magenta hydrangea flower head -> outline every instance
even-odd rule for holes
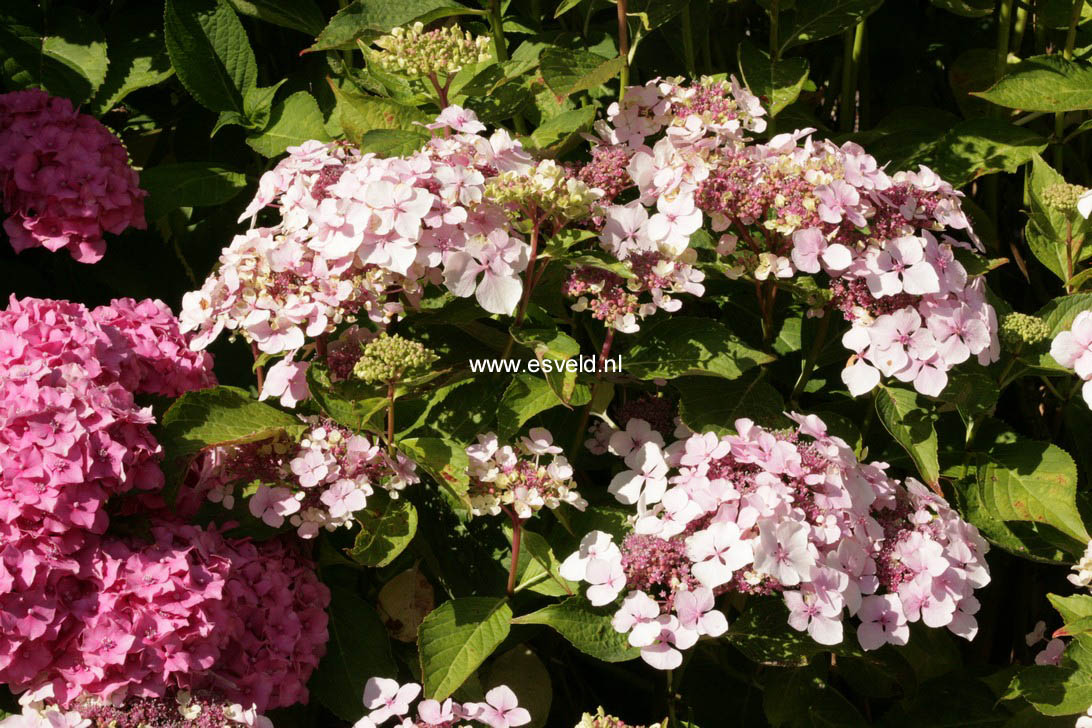
[[[687,434],[666,446],[659,433],[631,422],[609,437],[611,451],[625,458],[626,466],[610,488],[621,503],[634,506],[630,532],[617,545],[608,533],[590,532],[561,566],[562,577],[590,584],[586,595],[595,605],[606,605],[624,596],[612,623],[654,668],[672,669],[699,638],[724,633],[728,623],[716,597],[729,592],[783,600],[789,625],[827,646],[842,642],[846,616],[858,618],[857,637],[864,650],[887,643],[904,644],[912,621],[945,628],[970,640],[975,634],[978,603],[973,591],[988,584],[985,540],[938,496],[913,479],[901,483],[885,475],[886,463],[859,463],[850,447],[816,417],[792,414],[794,429],[773,432],[743,418],[735,423],[736,435]]]
[[[8,216],[3,225],[16,252],[39,245],[53,251],[65,249],[79,262],[93,263],[101,259],[105,251],[104,231],[117,234],[129,227],[145,228],[143,201],[145,194],[120,140],[94,117],[77,112],[68,99],[50,96],[39,89],[0,94],[0,199]]]

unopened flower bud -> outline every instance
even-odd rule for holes
[[[354,365],[353,373],[356,377],[366,382],[395,382],[422,375],[439,358],[436,354],[418,342],[406,339],[398,335],[389,335],[385,332],[364,345],[362,357]]]
[[[1000,325],[999,337],[1004,348],[1011,353],[1016,353],[1026,348],[1038,345],[1050,337],[1050,330],[1044,321],[1036,316],[1020,313],[1010,313],[1002,318]]]
[[[1063,213],[1071,213],[1077,209],[1077,203],[1082,194],[1088,191],[1085,187],[1067,183],[1058,183],[1046,187],[1042,192],[1042,198],[1045,205],[1050,208]]]

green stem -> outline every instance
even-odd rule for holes
[[[628,28],[627,5],[627,0],[617,0],[617,12],[619,47],[619,53],[624,62],[620,71],[619,101],[624,99],[625,91],[629,84],[629,53],[630,49]]]
[[[684,61],[687,74],[693,80],[697,75],[695,53],[695,46],[693,36],[692,22],[689,3],[684,5],[681,16]]]
[[[673,670],[667,670],[665,674],[667,689],[667,700],[668,720],[669,728],[679,728],[681,724],[677,720],[674,688],[673,683]]]
[[[500,64],[509,60],[509,55],[503,29],[503,16],[499,0],[490,0],[489,14],[489,21],[496,54],[496,59]],[[521,114],[517,112],[513,117],[513,121],[518,134],[523,135],[527,133],[525,122]]]
[[[1002,0],[998,12],[998,20],[994,80],[1000,79],[1005,73],[1007,69],[1007,62],[1010,46],[1010,36],[1012,28],[1012,14],[1015,0]]]
[[[839,113],[839,124],[842,131],[853,131],[856,118],[856,103],[858,70],[862,52],[865,24],[863,20],[852,31],[846,30],[844,36],[844,57],[840,106]]]
[[[779,58],[780,52],[778,47],[779,39],[779,0],[772,0],[769,12],[770,22],[769,53],[771,60],[776,62]]]
[[[790,402],[795,402],[804,389],[809,379],[825,343],[833,316],[829,311],[824,310],[816,337],[804,363],[802,371],[790,396]]]
[[[1065,289],[1067,293],[1072,293],[1071,281],[1074,275],[1074,250],[1072,230],[1072,220],[1067,220],[1066,239],[1066,274]]]
[[[1023,42],[1030,14],[1028,5],[1024,3],[1020,3],[1016,8],[1015,18],[1014,22],[1010,47],[1010,51],[1019,57]]]
[[[395,382],[391,380],[388,384],[387,398],[388,402],[387,411],[387,443],[389,453],[393,456],[395,451],[394,434]]]
[[[1072,61],[1078,25],[1080,21],[1085,0],[1075,0],[1073,6],[1067,35],[1063,52],[1063,59]],[[1065,125],[1065,111],[1055,113],[1054,166],[1058,172],[1062,173],[1064,150],[1063,142]]]

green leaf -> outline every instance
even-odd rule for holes
[[[945,390],[944,398],[946,402],[954,404],[965,424],[969,425],[980,417],[990,412],[997,403],[1000,393],[996,381],[982,369],[958,369],[950,373],[949,383]]]
[[[235,197],[247,184],[246,177],[243,173],[230,170],[215,164],[200,162],[183,162],[160,165],[143,169],[140,174],[140,186],[149,193],[146,203],[149,218],[155,218],[179,207],[195,207],[220,205]]]
[[[522,373],[514,376],[498,405],[497,414],[498,434],[505,438],[512,437],[526,421],[545,410],[564,404],[543,377]]]
[[[387,32],[395,27],[409,25],[417,21],[428,23],[444,17],[472,13],[482,13],[449,0],[400,0],[393,2],[382,0],[355,0],[336,14],[321,32],[307,52],[354,49],[357,40],[370,34],[376,36]]]
[[[992,118],[978,118],[961,122],[947,132],[924,153],[915,157],[915,161],[931,166],[939,175],[956,187],[960,187],[982,176],[1000,172],[1014,172],[1046,148],[1048,141],[1035,132],[1000,119]]]
[[[611,621],[614,610],[610,607],[593,607],[584,597],[573,596],[560,603],[547,606],[537,611],[513,619],[511,623],[522,625],[533,624],[549,626],[558,632],[575,647],[586,654],[606,662],[619,662],[633,659],[639,655],[639,649],[629,645],[627,636],[614,630]]]
[[[546,84],[557,97],[562,98],[578,92],[593,89],[609,81],[619,73],[625,61],[620,56],[609,59],[586,50],[561,48],[556,46],[549,46],[543,50],[540,56],[540,71]]]
[[[835,646],[826,646],[814,641],[806,632],[799,632],[787,624],[788,611],[779,597],[752,597],[747,600],[747,606],[731,625],[725,637],[750,660],[764,665],[793,666],[805,665],[811,657],[826,652],[833,652],[837,654],[859,656],[863,654],[856,646],[856,640],[849,638]]]
[[[418,519],[417,512],[413,505],[403,498],[393,499],[389,497],[376,495],[364,510],[355,514],[362,529],[357,535],[349,556],[355,561],[365,566],[378,568],[386,566],[405,550],[416,534]]]
[[[685,377],[674,381],[673,386],[680,392],[679,415],[683,422],[695,432],[712,431],[722,435],[733,431],[735,421],[741,418],[749,418],[761,425],[775,427],[784,426],[789,423],[784,416],[785,404],[779,392],[762,378],[762,371],[756,376],[749,376],[730,381],[706,377]]]
[[[1058,54],[1029,57],[1013,67],[989,89],[973,94],[1000,106],[1028,111],[1059,112],[1092,109],[1092,64],[1083,61],[1067,60]]]
[[[1062,596],[1048,593],[1047,598],[1065,621],[1069,622],[1092,617],[1092,596],[1081,594]]]
[[[324,127],[322,114],[315,99],[306,91],[297,91],[272,107],[269,126],[259,134],[247,136],[246,143],[256,151],[266,157],[274,157],[280,155],[290,146],[295,146],[312,139],[323,141],[329,140]]]
[[[132,8],[111,22],[109,67],[105,79],[89,105],[95,115],[104,114],[118,104],[131,92],[160,83],[174,74],[164,42],[162,28],[151,6],[143,9]]]
[[[572,135],[586,130],[591,127],[596,115],[596,106],[589,105],[573,110],[563,112],[549,119],[532,132],[527,141],[529,146],[536,149],[543,149],[563,142]]]
[[[317,36],[324,29],[325,19],[323,12],[313,0],[227,0],[238,13],[284,27],[296,30],[310,36]]]
[[[907,451],[925,482],[934,486],[939,483],[938,439],[932,420],[932,404],[909,388],[882,386],[877,388],[875,399],[876,410],[884,426],[896,441]]]
[[[398,448],[430,475],[458,501],[469,509],[469,502],[467,494],[469,486],[468,463],[466,452],[459,444],[447,439],[438,437],[416,437],[399,440],[397,444]]]
[[[257,85],[257,63],[244,29],[236,14],[224,0],[166,0],[164,20],[165,42],[173,66],[180,82],[199,103],[213,111],[233,111],[245,115],[243,96]]]
[[[512,613],[506,599],[487,597],[466,597],[449,601],[432,611],[424,620],[418,629],[418,641],[424,697],[441,700],[452,694],[492,653],[508,635]]]
[[[8,9],[0,19],[0,70],[13,87],[22,88],[39,85],[51,94],[70,98],[76,106],[92,97],[106,79],[108,67],[106,36],[95,20],[81,10],[70,8],[51,14],[47,32],[43,32],[44,23],[36,8],[28,3],[25,7]]]
[[[257,86],[247,90],[244,96],[244,113],[240,123],[248,129],[260,132],[269,125],[273,104],[277,91],[288,79],[282,79],[275,84],[267,87]],[[221,112],[221,118],[231,115],[235,112]],[[222,122],[218,121],[218,126]]]
[[[158,438],[164,450],[166,463],[179,459],[187,459],[206,447],[225,444],[239,444],[264,439],[282,430],[296,436],[302,433],[304,427],[298,418],[252,398],[245,390],[227,386],[217,387],[185,393],[170,406],[162,417]]]
[[[847,29],[854,27],[882,5],[883,0],[797,0],[791,13],[786,14],[790,22],[786,24],[786,31],[780,40],[779,55],[786,50],[795,46],[813,42],[836,35]]]
[[[929,0],[932,4],[955,14],[966,17],[984,17],[992,14],[996,4],[995,0]]]
[[[1014,694],[1025,698],[1041,713],[1052,716],[1083,714],[1092,703],[1092,635],[1080,635],[1071,641],[1065,650],[1062,664],[1058,666],[1044,665],[1034,665],[1026,667],[1017,674],[1010,686],[1010,695]]]
[[[343,720],[354,722],[362,716],[365,710],[361,699],[366,681],[372,677],[398,677],[398,669],[392,657],[387,630],[373,607],[351,590],[341,586],[332,586],[329,613],[329,640],[326,653],[309,683],[312,696]]]
[[[870,725],[853,704],[824,679],[817,665],[798,669],[783,669],[775,671],[764,685],[764,709],[771,726],[778,728],[785,726],[793,728],[824,728],[832,725],[841,728],[865,728]]]
[[[374,153],[381,157],[390,157],[407,156],[419,150],[427,143],[429,136],[417,131],[398,129],[374,129],[365,132],[361,135],[358,145],[362,153]]]
[[[768,53],[749,41],[743,41],[738,48],[738,62],[746,84],[752,93],[762,98],[771,116],[775,116],[784,108],[797,99],[808,77],[809,64],[806,58],[798,57],[772,61]]]
[[[331,84],[337,99],[337,110],[346,138],[355,143],[361,143],[366,132],[378,129],[395,129],[420,132],[421,127],[413,122],[429,123],[432,119],[428,115],[414,107],[403,105],[384,98],[363,95],[346,89],[339,89],[336,85]]]
[[[665,318],[659,322],[642,330],[622,362],[628,372],[642,379],[666,378],[671,379],[686,375],[701,375],[735,379],[750,368],[775,361],[773,356],[746,345],[719,322],[697,318],[676,316]]]
[[[1019,439],[1014,442],[994,445],[988,452],[971,452],[968,465],[956,487],[956,498],[960,512],[990,540],[1010,552],[1036,561],[1065,563],[1081,553],[1089,538],[1076,504],[1077,475],[1075,463],[1063,449],[1048,443]]]
[[[320,363],[312,363],[307,372],[308,386],[313,398],[323,411],[338,423],[355,431],[378,430],[383,426],[375,419],[378,414],[385,411],[387,407],[387,399],[381,389],[355,379],[335,382],[331,380],[328,370]]]
[[[548,596],[572,596],[578,589],[579,585],[565,579],[559,574],[560,564],[548,542],[540,535],[524,528],[521,532],[521,549],[517,563],[517,578],[515,590],[517,593],[525,589]],[[507,523],[504,527],[505,534],[511,544],[513,530]],[[505,562],[505,569],[508,566],[510,555]]]
[[[556,9],[553,17],[556,19],[565,13],[581,4],[585,0],[563,0]]]

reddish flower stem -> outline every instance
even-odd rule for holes
[[[521,542],[522,528],[522,521],[516,513],[506,506],[502,506],[502,510],[506,513],[511,520],[513,532],[512,537],[512,552],[507,584],[506,593],[510,596],[515,594],[516,576]]]

